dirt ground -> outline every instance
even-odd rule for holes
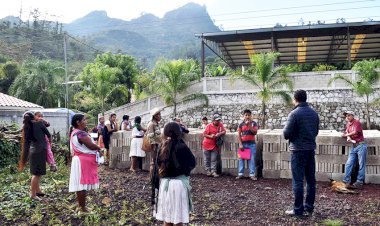
[[[328,183],[317,182],[317,190],[315,212],[313,216],[299,219],[285,215],[285,210],[290,209],[293,202],[291,186],[291,180],[279,179],[261,179],[254,181],[247,179],[236,180],[233,176],[223,175],[218,178],[211,178],[204,175],[192,175],[191,179],[194,210],[190,219],[190,225],[380,225],[380,185],[366,185],[356,194],[339,194],[331,191]],[[151,192],[147,172],[132,173],[127,170],[112,170],[102,165],[99,169],[100,189],[88,192],[87,203],[91,213],[83,214],[76,210],[77,206],[75,193],[68,193],[68,182],[69,168],[61,167],[59,172],[55,173],[48,172],[41,183],[43,190],[47,195],[42,202],[32,203],[28,197],[30,177],[27,173],[8,175],[6,181],[12,186],[7,186],[4,197],[0,197],[0,225],[141,225],[163,225],[152,217]]]
[[[321,182],[317,182],[317,191],[315,209],[313,216],[300,219],[285,215],[284,211],[291,208],[293,203],[291,184],[291,180],[279,179],[260,179],[257,181],[253,181],[246,179],[237,180],[232,176],[225,175],[218,178],[211,178],[204,175],[194,175],[191,177],[194,211],[191,216],[191,224],[196,225],[314,225],[318,224],[321,225],[324,220],[339,220],[345,225],[380,225],[380,185],[365,185],[363,189],[359,190],[359,194],[340,194],[330,191],[329,183]],[[133,196],[138,200],[143,200],[149,203],[150,199],[150,190],[148,186],[148,172],[143,172],[132,174],[127,171],[113,170],[105,170],[101,174],[103,184],[108,184],[112,188],[113,179],[102,176],[106,174],[115,176],[122,181],[122,186],[129,191],[136,191]],[[159,225],[162,224],[153,220],[152,224]],[[125,196],[132,196],[128,191]]]

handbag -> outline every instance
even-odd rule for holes
[[[241,150],[239,147],[238,152],[238,157],[239,159],[250,160],[251,158],[251,150],[252,149],[248,148]]]
[[[223,136],[220,136],[216,138],[216,143],[217,147],[221,147],[223,144],[224,143]],[[220,133],[222,129],[220,126],[219,129],[219,133]]]
[[[147,135],[144,135],[143,139],[142,150],[145,152],[151,152],[152,150],[152,149],[149,139]]]

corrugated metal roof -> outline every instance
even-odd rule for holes
[[[7,95],[3,93],[0,93],[0,107],[4,109],[11,108],[43,108],[43,107],[36,104],[19,99],[12,96]]]
[[[244,30],[230,31],[196,34],[196,36],[202,39],[206,45],[216,53],[231,66],[250,65],[250,56],[256,53],[274,51],[279,52],[280,56],[276,63],[281,64],[306,63],[319,63],[348,62],[349,55],[352,62],[364,59],[373,58],[380,58],[380,22],[373,21],[367,22],[336,24],[327,24],[273,28],[268,28]]]

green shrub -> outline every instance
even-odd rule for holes
[[[316,64],[312,70],[313,71],[328,71],[337,70],[337,67],[333,66],[334,65],[322,64],[317,64],[317,66]]]
[[[17,164],[19,157],[20,149],[20,145],[18,142],[4,139],[1,139],[0,142],[0,169],[5,167],[6,166],[14,164]]]

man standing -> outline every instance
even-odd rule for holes
[[[317,113],[306,103],[307,97],[306,91],[302,90],[298,90],[294,93],[293,102],[295,107],[288,116],[288,120],[283,131],[284,137],[285,139],[289,140],[289,149],[291,152],[291,160],[292,182],[293,191],[295,200],[293,209],[285,212],[286,214],[294,216],[302,216],[305,210],[309,214],[313,214],[316,189],[315,186],[315,162],[316,136],[318,135],[319,125],[319,118]],[[307,191],[305,203],[303,202],[304,190],[303,182],[305,177],[306,179]]]
[[[351,182],[351,176],[352,170],[358,158],[359,160],[359,169],[358,173],[357,180],[352,186],[356,188],[360,188],[363,185],[365,176],[366,158],[367,144],[365,144],[364,139],[362,127],[360,121],[354,118],[354,113],[351,111],[346,111],[342,114],[345,116],[347,123],[345,132],[342,137],[347,139],[347,141],[353,143],[353,147],[349,155],[347,162],[346,162],[344,182],[349,185]]]
[[[207,125],[205,131],[204,129],[203,135],[204,139],[202,143],[202,147],[204,155],[204,163],[207,175],[207,176],[214,177],[219,177],[219,175],[217,171],[218,153],[220,151],[220,147],[218,147],[217,142],[218,137],[220,137],[226,134],[226,130],[221,122],[221,116],[218,114],[214,114],[212,123],[211,123]]]
[[[249,171],[249,175],[250,179],[255,181],[258,179],[255,175],[255,170],[256,168],[255,163],[256,149],[255,134],[256,136],[258,130],[258,126],[256,122],[252,120],[252,114],[250,110],[246,108],[243,112],[244,120],[239,126],[238,129],[238,133],[239,149],[241,150],[250,149],[251,155],[250,153],[250,158],[248,161]],[[239,158],[238,167],[238,175],[235,179],[239,179],[243,178],[244,172],[244,164],[245,160],[241,158]]]
[[[149,142],[151,145],[151,149],[150,170],[150,177],[154,176],[153,175],[154,166],[156,161],[157,156],[160,146],[159,146],[161,142],[161,130],[159,124],[161,120],[161,110],[163,109],[157,108],[153,108],[150,112],[151,117],[151,121],[148,124],[146,134],[147,132],[147,137],[149,138]]]

